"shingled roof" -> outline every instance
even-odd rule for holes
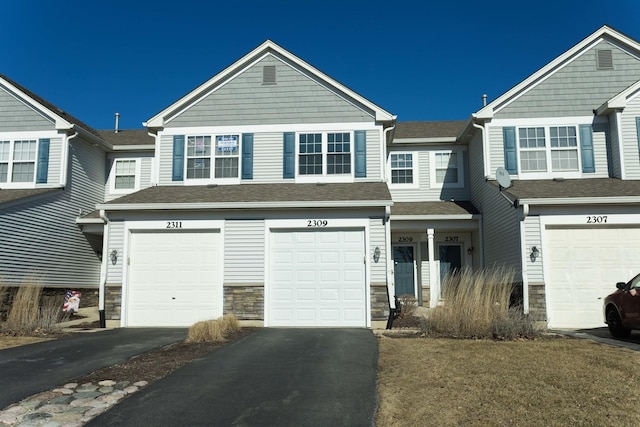
[[[394,132],[394,140],[401,139],[428,138],[445,138],[456,137],[460,131],[464,128],[466,121],[410,121],[408,122],[398,122]]]
[[[430,202],[396,202],[391,208],[391,215],[408,216],[429,216],[452,215],[473,215],[479,213],[472,203],[467,201],[432,201]]]
[[[297,183],[225,185],[213,186],[154,186],[111,201],[102,205],[107,209],[111,205],[144,204],[159,204],[163,205],[172,204],[227,203],[232,204],[255,203],[302,202],[362,202],[367,201],[377,203],[381,206],[391,205],[391,196],[386,184],[381,182],[367,182],[359,183],[301,184]]]
[[[155,139],[148,135],[148,131],[145,129],[134,129],[132,130],[121,130],[117,132],[113,130],[97,130],[98,134],[106,141],[110,143],[114,146],[144,145],[155,145]]]
[[[44,188],[42,189],[0,189],[0,204],[1,204],[37,196],[43,195],[51,192],[60,191],[60,189]]]
[[[516,199],[559,199],[566,198],[568,203],[572,203],[570,199],[581,198],[632,197],[640,197],[640,180],[622,180],[614,178],[593,178],[587,179],[545,180],[516,180],[512,181],[512,186],[504,191]]]

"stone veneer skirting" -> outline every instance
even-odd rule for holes
[[[546,302],[545,283],[529,283],[529,311],[531,318],[535,321],[542,322],[546,322],[547,318],[546,317]]]
[[[371,309],[371,321],[382,320],[387,320],[389,315],[389,305],[387,289],[386,283],[371,283],[370,289]]]
[[[105,289],[105,320],[121,320],[122,296],[122,284],[106,284]]]
[[[259,284],[231,285],[225,285],[223,288],[224,299],[223,314],[233,314],[238,320],[264,320],[264,284],[260,283]]]

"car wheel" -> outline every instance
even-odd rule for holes
[[[607,313],[606,317],[609,331],[613,337],[618,338],[626,338],[630,336],[631,330],[627,328],[622,325],[621,319],[616,309],[612,307],[607,309]]]

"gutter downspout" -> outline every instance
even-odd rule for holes
[[[621,110],[616,110],[615,114],[616,122],[616,129],[618,140],[618,159],[620,166],[620,179],[625,180],[626,178],[625,158],[624,153],[622,133],[621,120]]]
[[[527,217],[529,213],[529,204],[521,204],[522,209],[519,213],[519,226],[521,246],[522,275],[523,297],[523,310],[524,314],[529,314],[529,304],[528,273],[526,257],[526,253],[525,231],[524,222]]]
[[[386,278],[389,309],[389,314],[386,329],[392,329],[392,324],[395,317],[396,310],[395,297],[395,290],[393,278],[393,258],[391,248],[390,214],[391,210],[390,206],[385,206],[385,213],[384,223],[385,227],[385,242],[386,264]]]
[[[105,214],[105,210],[100,210],[99,213],[100,217],[104,222],[103,242],[99,289],[99,312],[100,328],[106,328],[105,305],[105,298],[107,275],[107,263],[109,259],[108,247],[109,233],[109,221]]]
[[[485,178],[489,176],[489,167],[490,161],[489,156],[489,152],[487,148],[486,131],[485,127],[476,123],[474,118],[472,118],[472,123],[473,127],[481,130],[482,139],[483,161],[483,172]]]
[[[160,149],[158,139],[158,135],[151,132],[147,131],[148,136],[154,138],[154,155],[152,158],[152,175],[150,184],[153,186],[158,184],[159,180],[159,161],[156,160],[157,156],[160,152]]]
[[[66,144],[64,144],[62,157],[66,163],[65,167],[62,168],[62,186],[66,188],[67,182],[68,172],[68,168],[71,166],[68,158],[69,154],[70,141],[78,136],[78,132],[76,132],[72,135],[67,137]]]
[[[393,131],[396,127],[397,121],[397,116],[393,116],[393,125],[384,130],[384,139],[383,143],[381,147],[383,151],[381,160],[382,162],[381,168],[382,174],[382,181],[387,183],[387,178],[386,176],[387,170],[386,166],[388,137],[388,132]]]

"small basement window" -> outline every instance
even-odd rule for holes
[[[276,66],[274,65],[267,65],[263,66],[263,84],[267,85],[270,84],[276,84]]]

